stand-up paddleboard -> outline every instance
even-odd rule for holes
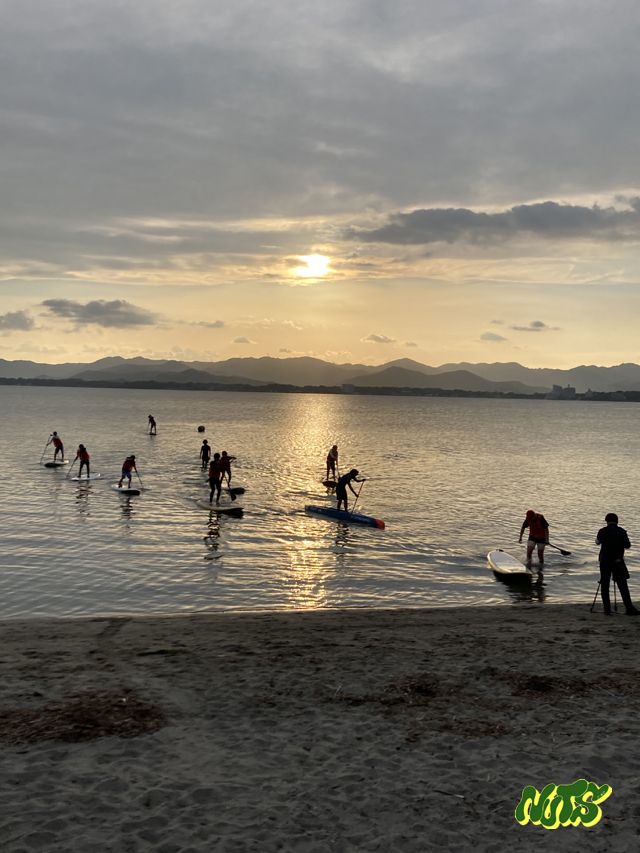
[[[330,519],[350,523],[359,524],[374,527],[380,529],[384,529],[385,525],[384,521],[380,520],[357,513],[335,509],[331,507],[326,507],[307,505],[305,511],[314,515],[318,515]]]
[[[113,484],[111,487],[113,490],[125,495],[140,495],[140,489],[133,487],[124,487],[126,486],[119,487],[118,484]]]
[[[77,482],[82,482],[97,479],[101,477],[101,474],[97,473],[86,476],[88,475],[78,476],[72,477],[71,480]]]
[[[63,461],[54,461],[44,462],[43,465],[46,468],[56,468],[68,465],[70,464],[69,460],[65,460]]]
[[[534,574],[520,561],[510,554],[499,549],[497,550],[492,550],[487,556],[488,561],[496,577],[506,582],[519,583],[530,583]]]
[[[230,487],[226,486],[221,489],[222,492],[233,493],[237,495],[245,493],[245,487]]]
[[[207,502],[198,500],[196,503],[200,508],[220,514],[224,514],[237,516],[241,516],[243,512],[243,508],[234,506],[222,506]]]
[[[337,485],[337,480],[326,479],[328,480],[323,480],[322,483],[325,487],[330,488],[335,488]]]

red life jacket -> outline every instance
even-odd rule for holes
[[[529,534],[531,538],[544,540],[546,537],[548,528],[543,527],[541,521],[545,519],[541,514],[537,514],[534,519],[531,520],[529,524]]]
[[[60,438],[58,437],[53,437],[52,442],[53,440],[53,445],[57,448],[62,448],[63,444]]]
[[[222,468],[220,461],[214,461],[210,463],[209,472],[209,478],[214,479],[220,479]]]
[[[85,448],[85,450],[78,450],[77,454],[79,459],[83,462],[85,462],[89,461],[90,457],[88,453]]]
[[[134,470],[135,462],[129,458],[127,458],[123,464],[122,469],[124,471],[130,471]]]

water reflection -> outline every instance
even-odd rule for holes
[[[78,484],[76,495],[76,507],[82,520],[87,520],[91,514],[89,499],[92,494],[92,488],[91,484]]]
[[[219,540],[221,535],[220,524],[220,520],[219,516],[211,514],[208,523],[208,531],[203,540],[208,552],[203,559],[208,560],[215,560],[220,558],[222,554],[218,552],[220,544]]]

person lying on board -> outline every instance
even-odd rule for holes
[[[540,567],[544,564],[544,551],[545,547],[549,542],[549,526],[543,515],[530,510],[527,511],[525,520],[522,525],[519,538],[519,543],[521,543],[525,529],[529,527],[529,537],[527,543],[526,565],[530,566],[534,549],[537,548]]]
[[[231,462],[236,460],[236,456],[229,456],[226,451],[222,451],[221,460],[222,481],[224,481],[225,474],[226,475],[229,487],[230,486],[231,476]]]
[[[216,500],[216,504],[219,504],[219,502],[221,491],[221,481],[222,469],[220,453],[214,453],[213,459],[210,464],[208,475],[211,489],[210,494],[209,503],[213,502],[214,491],[217,492]]]
[[[149,433],[150,435],[155,434],[157,434],[157,427],[156,422],[153,416],[149,414],[148,418],[149,428]]]
[[[329,478],[330,471],[332,474],[332,479],[335,480],[336,478],[336,465],[338,461],[338,449],[337,445],[333,445],[328,454],[326,459],[327,469],[326,479],[330,479]]]
[[[81,477],[82,475],[83,468],[86,467],[86,476],[89,477],[90,475],[90,456],[83,444],[80,444],[78,448],[76,458],[75,456],[74,462],[79,459],[80,461],[80,465],[79,472],[78,476]]]
[[[137,471],[135,460],[135,455],[128,456],[122,465],[122,475],[118,484],[118,488],[122,488],[122,483],[125,478],[128,478],[128,488],[131,488],[132,484],[132,474],[133,470]]]
[[[361,483],[365,482],[365,478],[361,479],[356,479],[359,472],[357,469],[353,469],[347,473],[343,475],[338,479],[336,489],[336,496],[338,500],[337,510],[341,510],[341,504],[344,503],[344,510],[348,512],[347,486],[351,491],[357,498],[357,494],[351,485],[351,482],[356,482]]]
[[[202,461],[202,467],[203,469],[208,466],[211,455],[211,448],[209,444],[207,439],[204,439],[200,452],[200,457]]]
[[[54,461],[56,461],[58,453],[61,452],[61,461],[65,462],[64,461],[64,450],[63,443],[56,431],[54,431],[46,445],[48,448],[49,444],[53,444],[54,448]]]
[[[611,615],[611,608],[609,590],[611,577],[616,584],[621,594],[627,615],[639,615],[640,611],[633,605],[627,584],[627,580],[630,576],[624,560],[624,551],[632,546],[626,530],[618,526],[618,516],[614,513],[608,513],[605,517],[606,527],[599,529],[595,542],[601,547],[599,558],[602,602],[605,614]]]

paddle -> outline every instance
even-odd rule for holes
[[[141,488],[143,489],[145,488],[143,484],[139,474],[136,467],[135,471],[137,476],[140,483]]]
[[[41,464],[46,452],[47,448],[49,445],[49,440],[46,444],[44,449],[40,460],[40,464]],[[50,437],[51,439],[51,436]]]
[[[563,549],[558,546],[554,545],[551,543],[547,543],[550,547],[554,548],[560,551],[563,556],[570,556],[572,552]]]
[[[68,478],[70,478],[72,471],[76,461],[77,461],[77,457],[75,458],[71,464],[68,474],[65,476]]]
[[[352,509],[351,512],[355,512],[355,507],[358,501],[360,494],[361,491],[365,481],[366,481],[366,478],[361,481],[360,489],[359,489]]]

